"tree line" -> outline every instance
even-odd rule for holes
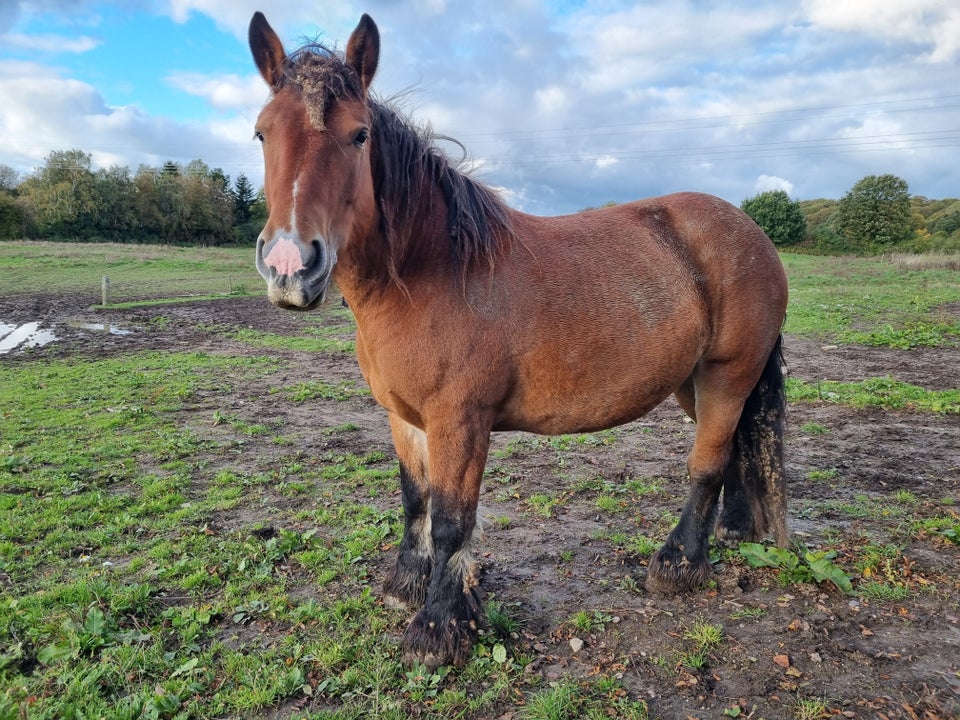
[[[245,175],[240,174],[233,182],[221,170],[196,159],[184,166],[170,161],[158,168],[141,165],[134,174],[124,166],[93,170],[91,155],[80,150],[52,151],[40,168],[21,181],[11,167],[0,165],[0,240],[16,238],[210,245],[252,244],[266,221],[266,209],[262,190],[256,192]],[[792,200],[785,191],[766,191],[743,201],[741,206],[769,235],[775,244],[809,252],[850,253],[960,251],[960,199],[934,200],[910,195],[906,181],[892,174],[862,177],[840,200]]]
[[[907,181],[892,174],[866,176],[859,181],[839,200],[792,200],[785,191],[766,191],[743,201],[741,208],[757,222],[777,245],[811,252],[872,254],[896,251],[903,252],[960,251],[960,199],[931,200],[922,196],[910,196]]]
[[[211,168],[199,159],[183,165],[169,161],[160,167],[141,166],[134,172],[118,166],[94,170],[90,154],[74,149],[51,152],[41,167],[21,181],[10,167],[0,165],[0,240],[21,238],[202,245],[206,246],[253,242],[265,222],[266,214],[262,191],[256,192],[247,177],[241,173],[233,182],[218,168]]]

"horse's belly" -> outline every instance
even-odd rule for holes
[[[690,374],[695,360],[691,359],[670,367],[658,366],[653,373],[650,366],[633,367],[628,363],[615,368],[601,366],[592,368],[595,372],[581,372],[561,378],[550,374],[536,374],[527,378],[503,405],[494,425],[494,430],[519,430],[543,434],[560,434],[597,431],[635,420],[651,410],[677,389]]]

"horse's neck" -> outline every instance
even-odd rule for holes
[[[341,251],[334,273],[334,278],[347,302],[355,311],[365,303],[397,293],[408,297],[425,284],[433,284],[437,277],[452,277],[450,242],[447,227],[447,208],[442,191],[429,183],[419,194],[419,209],[407,227],[391,227],[389,239],[382,230],[379,216],[366,237],[353,237]]]

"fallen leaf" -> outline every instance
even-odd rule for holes
[[[777,654],[773,656],[773,660],[775,664],[783,668],[788,668],[790,665],[790,661],[788,655],[784,654]]]

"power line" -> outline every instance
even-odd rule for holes
[[[480,158],[495,166],[595,162],[598,158],[625,159],[669,159],[689,157],[722,158],[734,155],[739,159],[757,159],[805,154],[883,152],[953,148],[960,140],[959,132],[949,129],[931,129],[880,135],[866,135],[719,145],[686,146],[679,140],[669,146],[539,154],[518,156],[513,149],[508,156],[494,154]],[[497,142],[510,144],[519,140],[543,143],[571,138],[590,139],[600,136],[618,137],[670,132],[685,133],[728,128],[739,133],[744,127],[850,118],[849,110],[868,109],[865,115],[952,110],[958,108],[960,104],[936,104],[960,98],[960,93],[937,96],[884,100],[867,103],[814,107],[725,115],[693,116],[681,118],[559,128],[496,131],[459,135],[473,145]],[[248,149],[235,142],[176,144],[166,147],[162,154],[177,157],[194,156],[198,153],[216,154],[241,152],[249,157],[235,162],[219,163],[213,168],[233,172],[256,171],[263,168],[259,150],[253,143]],[[96,148],[96,153],[121,154],[125,151],[157,156],[162,153],[141,148],[134,143],[118,143]],[[38,161],[0,158],[0,164],[32,170]],[[70,169],[72,164],[43,164],[43,168]],[[27,148],[42,149],[46,147],[32,139],[25,144]],[[924,103],[915,107],[892,107],[906,103]]]

